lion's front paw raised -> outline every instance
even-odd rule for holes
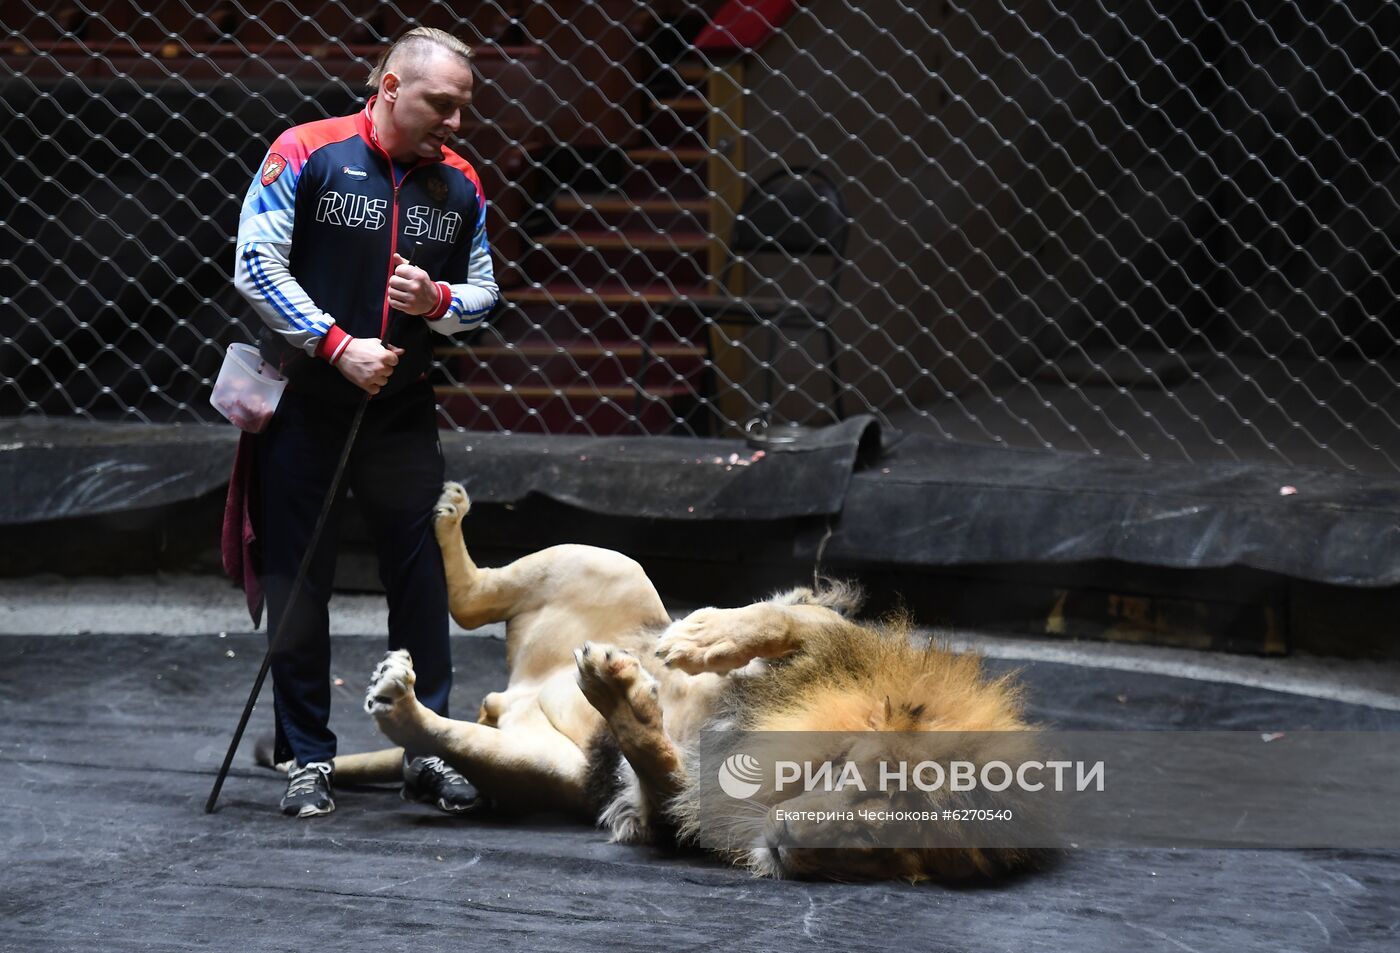
[[[578,683],[586,698],[606,718],[623,708],[630,710],[640,722],[649,724],[659,722],[660,710],[657,700],[658,688],[656,681],[641,665],[636,656],[629,652],[612,646],[587,642],[574,653],[578,671]]]
[[[434,509],[434,522],[453,521],[459,521],[470,511],[470,500],[463,486],[455,482],[446,482]]]
[[[672,624],[656,643],[655,653],[666,665],[690,674],[709,672],[726,673],[743,666],[754,656],[743,649],[744,637],[752,632],[743,614],[746,610],[703,608]]]
[[[387,654],[372,674],[364,705],[365,710],[372,715],[387,713],[401,700],[411,693],[416,678],[409,653],[404,650],[396,650]]]

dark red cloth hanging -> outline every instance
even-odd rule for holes
[[[708,52],[727,52],[756,51],[777,33],[798,7],[798,0],[731,0],[716,13],[710,24],[701,31],[694,44],[697,49]]]
[[[259,499],[256,466],[256,435],[244,432],[240,437],[230,478],[221,535],[221,555],[223,568],[231,580],[244,591],[250,616],[255,627],[260,625],[264,602],[264,595],[261,582],[261,563],[256,532]]]

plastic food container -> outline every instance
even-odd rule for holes
[[[210,399],[211,405],[222,415],[242,431],[253,433],[261,432],[273,416],[286,385],[286,381],[277,370],[265,362],[256,348],[247,344],[235,343],[228,347]]]

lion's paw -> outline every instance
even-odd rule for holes
[[[396,704],[411,693],[416,679],[410,655],[406,650],[397,650],[387,654],[373,672],[363,707],[371,716],[390,712]]]
[[[434,509],[434,522],[459,522],[469,512],[471,504],[465,489],[461,484],[454,482],[446,482]]]
[[[603,716],[611,718],[619,710],[629,710],[644,724],[659,723],[658,683],[642,666],[637,657],[630,652],[610,645],[586,642],[574,652],[578,673],[578,684],[586,698]]]
[[[703,608],[672,624],[656,643],[655,654],[668,666],[690,674],[709,672],[726,673],[741,667],[750,661],[753,654],[742,649],[743,638],[750,630],[743,616],[744,610]]]

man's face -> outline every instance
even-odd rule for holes
[[[461,112],[471,103],[473,76],[470,66],[451,54],[436,50],[401,77],[392,73],[386,76],[384,91],[393,94],[393,155],[399,159],[438,157],[442,147],[461,127]]]

